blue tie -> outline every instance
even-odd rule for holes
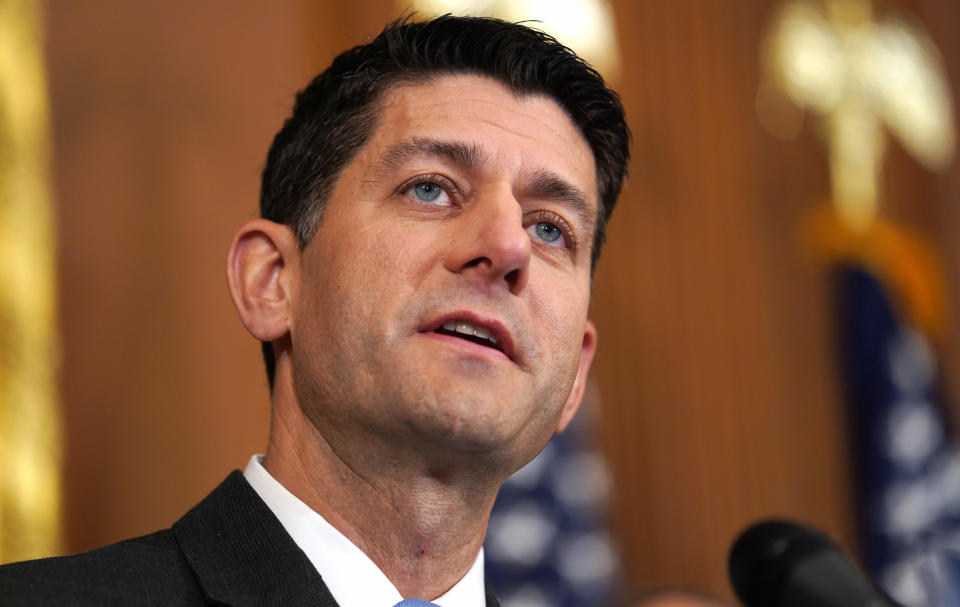
[[[417,598],[409,598],[403,600],[395,605],[394,607],[439,607],[433,603]]]

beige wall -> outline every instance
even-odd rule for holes
[[[752,106],[757,83],[757,48],[769,2],[634,2],[615,2],[625,68],[620,87],[635,134],[633,174],[610,229],[609,242],[596,282],[594,312],[602,336],[595,377],[602,396],[604,445],[611,457],[617,485],[616,517],[630,578],[640,586],[687,585],[728,596],[724,560],[730,540],[749,520],[772,513],[804,518],[852,541],[850,478],[833,360],[829,285],[824,273],[806,259],[795,237],[797,223],[829,189],[824,157],[810,127],[791,144],[775,140],[760,130]],[[361,42],[396,12],[387,0],[344,3],[234,1],[230,2],[49,0],[48,53],[54,112],[63,334],[62,388],[68,441],[65,467],[69,548],[77,551],[168,525],[265,442],[268,401],[257,345],[241,328],[229,303],[221,268],[233,229],[256,212],[258,176],[271,137],[290,108],[293,93],[339,49]],[[943,253],[956,300],[959,169],[937,178],[918,168],[894,145],[887,179],[892,213],[922,230]],[[960,84],[960,10],[952,0],[896,2],[919,13],[947,53],[952,81]]]

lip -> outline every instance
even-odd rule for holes
[[[438,333],[434,334],[439,337],[445,337],[477,348],[481,348],[485,351],[500,353],[506,356],[512,362],[517,363],[516,348],[512,336],[507,328],[500,321],[479,315],[469,311],[456,311],[432,318],[417,331],[422,334],[432,334],[447,322],[453,320],[464,320],[476,326],[490,330],[491,336],[495,337],[502,351],[466,340]]]

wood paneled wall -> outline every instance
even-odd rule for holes
[[[602,336],[597,371],[604,413],[602,435],[615,472],[617,521],[630,580],[639,585],[683,584],[726,595],[726,554],[735,535],[754,519],[775,515],[802,519],[827,530],[855,551],[853,479],[847,449],[847,428],[836,368],[831,284],[826,270],[814,263],[799,234],[800,225],[816,205],[824,204],[830,190],[826,159],[811,120],[797,139],[786,143],[769,136],[758,124],[754,100],[759,81],[758,48],[773,2],[723,3],[689,0],[671,3],[618,3],[619,35],[629,67],[621,87],[635,136],[633,174],[611,226],[609,245],[596,280],[594,314]],[[892,143],[885,174],[886,212],[927,236],[945,256],[956,296],[956,198],[957,163],[945,177],[927,174]],[[946,24],[960,25],[958,10],[944,1],[895,5],[937,25],[931,33],[948,54],[955,92],[960,58]]]
[[[796,234],[800,221],[830,191],[825,157],[809,123],[794,142],[777,141],[761,130],[753,108],[758,79],[758,45],[772,3],[767,0],[645,2],[615,1],[624,68],[619,85],[634,132],[632,175],[614,218],[596,281],[593,315],[600,329],[600,353],[595,370],[602,413],[598,434],[611,461],[615,482],[614,516],[629,580],[639,587],[683,585],[727,596],[725,553],[734,535],[754,518],[776,514],[808,519],[854,546],[851,482],[834,361],[830,286],[825,273],[806,256]],[[235,227],[256,213],[259,172],[271,137],[291,107],[292,94],[340,50],[364,40],[398,12],[388,0],[341,3],[243,1],[224,3],[49,0],[48,53],[53,100],[59,218],[63,350],[62,387],[68,444],[65,464],[69,545],[73,552],[168,525],[265,442],[268,401],[257,346],[236,321],[222,275],[223,258]],[[889,212],[926,234],[944,255],[954,302],[960,301],[958,255],[960,169],[937,177],[924,172],[893,144],[885,173]],[[946,54],[954,91],[960,81],[960,11],[951,0],[883,4],[911,10],[924,20]]]
[[[258,178],[270,139],[292,105],[292,93],[307,76],[303,30],[297,7],[254,2],[202,3],[181,1],[163,2],[50,1],[47,36],[54,118],[56,195],[59,203],[61,309],[63,344],[62,386],[67,445],[65,467],[68,547],[79,550],[168,525],[265,442],[269,403],[257,345],[238,324],[226,290],[223,267],[227,247],[238,224],[257,213]]]

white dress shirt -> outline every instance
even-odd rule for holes
[[[316,512],[291,493],[267,472],[262,463],[263,455],[253,455],[244,472],[244,477],[270,509],[316,569],[334,598],[341,607],[391,607],[404,598],[374,562],[354,544]],[[432,602],[441,607],[484,607],[486,603],[482,547],[471,568],[449,591]]]

